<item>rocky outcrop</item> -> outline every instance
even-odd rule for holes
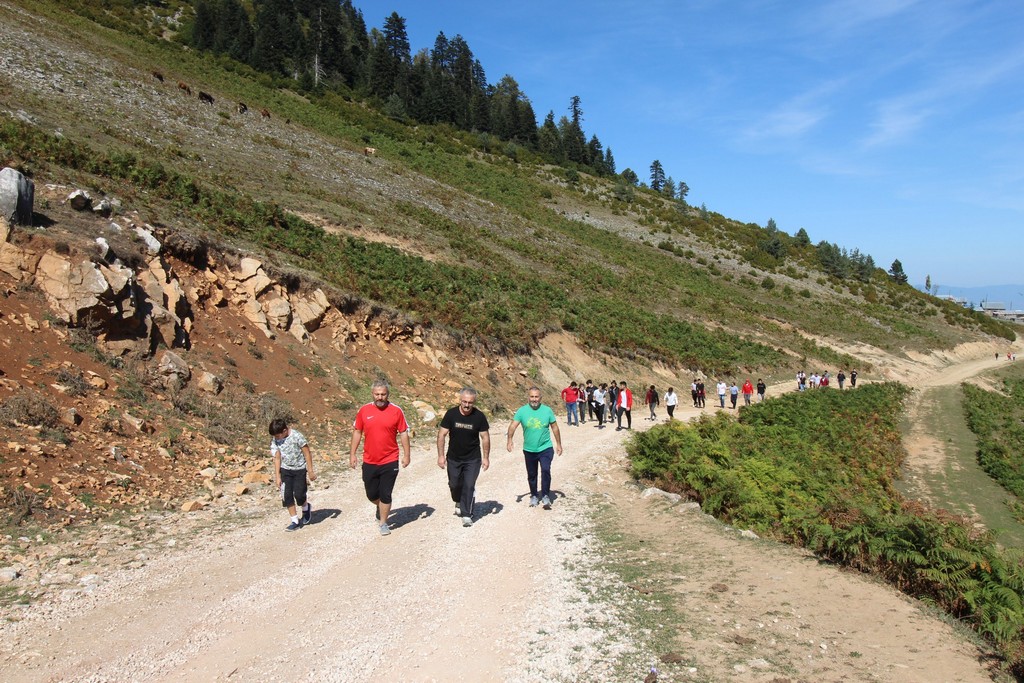
[[[31,226],[32,222],[34,198],[34,183],[17,170],[9,167],[0,170],[0,226],[5,221],[11,225],[22,225]],[[1,241],[6,241],[6,236],[0,233]]]

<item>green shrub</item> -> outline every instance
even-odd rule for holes
[[[676,422],[633,435],[627,447],[634,476],[684,494],[700,502],[704,511],[735,525],[808,548],[822,558],[881,576],[904,592],[933,602],[975,629],[994,644],[1016,672],[1024,659],[1024,558],[1019,552],[1002,550],[990,534],[976,530],[971,522],[902,499],[895,487],[903,454],[899,431],[902,401],[910,390],[892,383],[867,385],[852,392],[820,391],[789,394],[742,409],[738,422],[719,412],[713,417],[705,415],[692,425]]]

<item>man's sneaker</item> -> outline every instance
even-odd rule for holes
[[[531,496],[530,499],[529,506],[531,507],[535,507],[538,505],[539,501],[537,496]]]
[[[463,527],[470,527],[473,525],[473,521],[471,517],[469,516],[463,516],[462,519],[462,523]]]
[[[284,529],[289,532],[299,530],[302,526],[302,522],[292,522]]]
[[[551,508],[551,501],[548,496],[544,496],[540,502],[544,509],[549,511]]]
[[[380,534],[383,536],[390,535],[391,531],[389,527],[386,523],[380,525]]]
[[[311,524],[311,504],[305,509],[302,511],[301,521],[303,525]]]

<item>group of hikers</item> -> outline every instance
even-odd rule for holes
[[[585,384],[573,381],[560,393],[566,407],[567,425],[574,426],[586,423],[587,419],[597,422],[597,428],[603,428],[614,420],[616,424],[616,430],[631,429],[631,412],[633,404],[633,395],[625,381],[596,384],[591,380],[586,380]],[[644,419],[654,421],[658,420],[657,409],[664,402],[669,421],[673,420],[675,410],[680,400],[672,386],[662,395],[653,384],[645,390],[644,403],[649,409],[649,417]],[[750,405],[755,386],[748,378],[740,388],[734,381],[731,386],[721,379],[716,385],[721,407],[725,408],[725,396],[730,395],[732,408],[736,407],[739,396],[742,392],[746,405]],[[703,379],[695,377],[690,388],[692,404],[695,408],[705,408],[706,391]],[[764,400],[766,385],[762,379],[757,379],[756,390],[760,400]],[[626,420],[626,426],[621,425],[624,416]]]
[[[391,535],[390,517],[395,485],[401,468],[408,467],[411,459],[409,429],[403,410],[389,401],[390,389],[386,381],[378,380],[371,387],[372,401],[361,407],[356,414],[350,445],[349,466],[354,469],[359,462],[358,448],[363,443],[362,476],[366,498],[374,507],[375,521],[382,536]],[[485,414],[476,407],[477,391],[465,386],[459,393],[459,403],[447,411],[439,424],[436,442],[438,467],[447,471],[449,493],[464,527],[473,526],[476,480],[490,465],[490,426]],[[528,392],[528,402],[517,410],[507,430],[507,450],[512,453],[514,433],[522,426],[523,452],[530,493],[530,507],[552,508],[551,465],[554,457],[562,454],[561,437],[554,411],[542,403],[540,389],[532,386]],[[285,531],[295,531],[312,522],[312,508],[307,495],[307,481],[315,481],[312,455],[307,439],[284,420],[276,419],[269,423],[275,482],[291,520]]]
[[[616,430],[631,429],[631,412],[633,405],[633,395],[625,381],[596,384],[590,379],[584,383],[573,381],[560,393],[565,404],[567,425],[574,426],[586,423],[588,419],[596,422],[599,429],[615,420]],[[736,409],[740,395],[746,405],[751,405],[755,391],[759,401],[764,401],[767,388],[764,380],[759,377],[755,385],[748,377],[742,385],[720,379],[715,386],[720,408],[726,408],[727,396],[732,409]],[[680,400],[672,386],[662,395],[653,384],[645,390],[644,404],[651,411],[647,420],[657,421],[657,408],[664,403],[669,421],[674,419],[674,412]],[[826,371],[819,375],[813,372],[809,377],[803,370],[797,373],[797,390],[803,391],[809,388],[829,387],[830,383],[830,373]],[[702,378],[693,378],[690,388],[692,406],[696,408],[706,408],[706,387]],[[836,377],[839,389],[843,389],[847,378],[845,371],[840,370]],[[851,388],[856,386],[857,370],[851,370],[849,377]],[[623,416],[626,420],[626,427],[622,426]]]
[[[354,469],[359,463],[358,448],[363,443],[362,476],[366,497],[374,507],[379,533],[385,536],[392,532],[389,522],[394,488],[401,468],[411,464],[409,427],[402,409],[389,401],[390,389],[386,381],[378,380],[371,387],[372,400],[357,411],[350,443],[349,465]],[[446,470],[450,495],[464,526],[472,526],[474,519],[475,487],[478,476],[490,466],[490,425],[485,415],[476,407],[477,391],[465,386],[459,393],[459,404],[448,409],[440,422],[436,439],[438,468]],[[528,392],[528,402],[517,410],[507,430],[506,449],[512,453],[514,433],[522,427],[524,459],[530,493],[530,506],[552,509],[551,466],[554,456],[562,454],[561,436],[554,410],[541,402],[541,389],[532,386]],[[307,496],[308,481],[316,481],[311,450],[305,437],[280,418],[269,422],[275,484],[291,519],[286,531],[295,531],[312,522],[312,509]],[[596,384],[591,379],[582,384],[573,381],[561,393],[570,427],[595,421],[601,430],[614,419],[617,430],[630,429],[634,397],[626,381]],[[741,394],[749,406],[755,392],[763,402],[767,387],[761,378],[754,385],[748,378],[741,386],[720,380],[715,385],[720,407],[725,409],[727,395],[734,410]],[[658,420],[656,410],[663,401],[670,421],[680,400],[672,386],[662,396],[653,384],[645,390],[644,403],[650,410],[649,420]],[[802,370],[796,374],[798,391],[830,386],[829,372],[807,376]],[[694,378],[690,388],[693,407],[705,408],[705,386],[702,378]],[[840,390],[848,377],[842,369],[836,376]],[[856,387],[857,371],[850,371],[850,387]]]

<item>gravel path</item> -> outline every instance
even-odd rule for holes
[[[225,529],[213,523],[185,549],[172,549],[137,569],[112,574],[90,592],[70,590],[27,611],[23,620],[0,627],[0,679],[28,681],[198,680],[276,680],[359,681],[380,678],[388,680],[608,680],[624,656],[640,655],[618,609],[594,596],[615,593],[614,578],[601,571],[581,480],[589,477],[586,466],[605,450],[619,451],[623,433],[564,427],[566,454],[555,460],[553,485],[560,495],[552,511],[529,507],[521,453],[496,450],[478,485],[476,525],[463,529],[448,496],[445,474],[436,467],[433,448],[413,447],[413,464],[398,477],[392,535],[380,537],[356,472],[336,474],[328,490],[313,488],[314,524],[297,533],[285,533],[286,515],[268,498],[266,515],[240,528]],[[496,425],[494,442],[503,446],[503,425]]]

